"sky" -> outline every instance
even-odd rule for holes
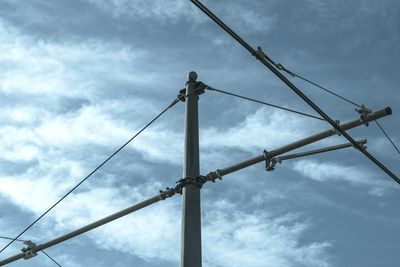
[[[169,104],[186,84],[188,71],[197,71],[198,80],[213,87],[315,115],[314,111],[271,73],[187,0],[51,0],[0,0],[0,236],[14,237],[34,220]],[[202,258],[204,267],[347,267],[400,266],[399,223],[400,186],[355,149],[348,149],[281,162],[273,172],[266,172],[262,163],[226,176],[222,181],[206,184],[202,189]],[[379,120],[396,145],[400,146],[399,84],[400,40],[400,2],[394,0],[380,1],[365,0],[327,1],[252,0],[204,1],[205,4],[254,47],[260,46],[277,63],[375,111],[390,106],[394,114]],[[182,178],[184,113],[184,103],[180,102],[125,148],[21,237],[40,244],[153,196]],[[199,98],[200,149],[201,174],[223,168],[330,128],[328,123],[206,90]],[[171,267],[180,265],[181,195],[166,200],[46,250],[63,267],[105,266]],[[355,139],[368,139],[368,150],[396,174],[400,176],[400,156],[374,123],[348,131]],[[345,122],[359,118],[355,107],[293,77],[287,77],[334,119]],[[57,266],[43,255],[15,262],[9,266]],[[347,142],[337,135],[295,151],[304,151]],[[16,242],[0,254],[2,259],[20,252],[23,244]],[[0,240],[0,246],[6,245],[7,240]]]

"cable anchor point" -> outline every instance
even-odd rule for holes
[[[30,240],[27,240],[23,242],[23,243],[28,246],[21,249],[21,250],[23,253],[23,257],[26,261],[27,260],[35,256],[37,256],[37,252],[34,251],[34,250],[37,246],[38,245]]]
[[[363,104],[362,104],[360,108],[356,108],[355,111],[357,111],[360,115],[360,121],[368,127],[369,125],[369,121],[368,123],[365,119],[368,114],[372,113],[373,112],[369,109]]]
[[[335,135],[341,136],[341,133],[335,128],[333,128],[332,131]],[[340,126],[340,121],[338,120],[336,120],[334,121],[337,126]]]
[[[207,84],[206,86],[202,81],[201,83],[200,81],[195,83],[195,87],[192,93],[196,95],[200,95],[204,93],[206,88],[207,88]],[[179,95],[178,93],[177,99],[178,99],[183,102],[186,102],[186,98],[189,96],[186,93],[186,88],[182,88],[184,89],[179,90]]]

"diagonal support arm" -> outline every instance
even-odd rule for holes
[[[218,169],[215,171],[211,172],[206,176],[207,180],[215,181],[216,179],[220,179],[226,175],[261,162],[268,160],[288,152],[310,144],[321,140],[334,135],[339,134],[335,126],[335,128],[321,132],[311,136],[294,142],[271,151],[264,151],[264,153],[256,157],[247,160],[222,169]],[[363,120],[357,119],[344,124],[337,126],[341,129],[340,133],[353,128],[357,127],[366,123],[367,122],[373,121],[392,114],[392,111],[390,107],[381,110],[373,113],[368,114]],[[363,144],[357,144],[357,150]]]

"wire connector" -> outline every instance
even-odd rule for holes
[[[166,189],[165,190],[161,190],[159,191],[160,195],[159,196],[161,200],[164,200],[173,196],[177,193],[182,194],[182,189],[177,187],[173,188],[166,187]]]
[[[268,163],[266,160],[266,169],[264,170],[269,171],[273,171],[275,170],[275,166],[279,163],[280,165],[282,162],[282,161],[280,157],[275,157],[277,158],[273,158],[268,161]]]
[[[363,103],[360,108],[356,108],[355,111],[357,111],[360,115],[360,121],[366,125],[367,127],[369,124],[366,120],[365,122],[365,117],[372,112],[371,110],[367,108]]]
[[[195,86],[194,91],[193,89],[193,94],[198,95],[200,95],[204,93],[207,86],[202,82],[198,81],[200,82],[196,82],[194,86]],[[180,101],[185,102],[188,95],[186,93],[186,88],[184,88],[180,90],[178,95],[177,97]]]
[[[335,128],[333,128],[332,131],[335,135],[341,136],[341,133]],[[338,120],[336,120],[334,121],[336,125],[340,126],[340,121]]]
[[[30,240],[27,240],[23,242],[23,243],[28,246],[21,249],[21,250],[23,253],[23,257],[26,261],[27,260],[35,256],[37,256],[37,253],[34,251],[32,250],[35,249],[37,246],[38,245]]]
[[[204,177],[206,181],[210,181],[214,183],[215,183],[217,179],[222,180],[222,174],[221,176],[220,171],[218,168],[216,171],[208,173],[208,174]]]

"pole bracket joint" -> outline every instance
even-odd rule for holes
[[[336,135],[341,136],[341,135],[340,131],[335,128],[332,128],[332,132]],[[338,120],[336,120],[334,121],[337,126],[340,127],[340,121]]]
[[[199,81],[200,82],[195,82],[194,87],[195,85],[195,87],[191,94],[197,95],[197,96],[202,94],[206,91],[204,90],[208,87],[204,83]],[[179,90],[179,93],[177,97],[180,101],[185,102],[187,97],[189,96],[186,91],[186,88],[182,88],[184,89]]]
[[[35,256],[37,256],[37,252],[34,251],[34,250],[37,246],[38,245],[30,240],[27,240],[23,242],[27,246],[21,249],[21,250],[23,254],[23,259],[27,260]]]
[[[176,187],[181,189],[182,190],[185,186],[190,185],[194,185],[201,189],[204,183],[208,181],[207,180],[205,176],[200,176],[202,175],[195,177],[185,177],[176,182],[177,184],[177,186]]]
[[[369,122],[365,120],[366,116],[370,114],[371,113],[373,112],[369,109],[363,104],[362,104],[360,108],[356,108],[355,111],[357,111],[360,115],[360,121],[368,127],[369,126]]]

